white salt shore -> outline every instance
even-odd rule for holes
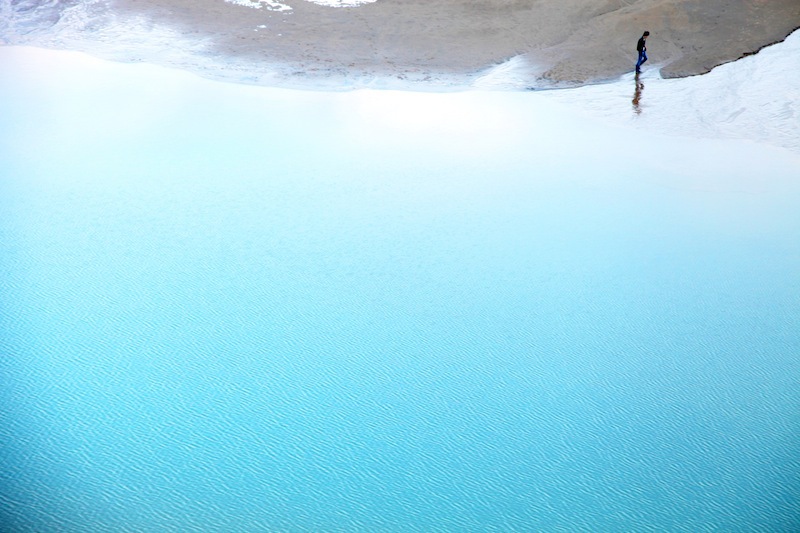
[[[746,139],[782,147],[800,154],[800,31],[796,31],[781,43],[765,48],[757,54],[717,67],[708,74],[682,79],[663,80],[651,69],[637,79],[631,74],[614,83],[583,87],[568,91],[550,91],[548,95],[555,100],[578,108],[596,117],[660,133],[694,137],[729,139]]]
[[[608,126],[619,126],[645,134],[666,135],[694,138],[747,140],[778,147],[800,155],[800,30],[781,43],[768,47],[756,54],[716,68],[710,74],[679,79],[660,79],[656,67],[646,68],[641,76],[626,75],[615,82],[570,89],[519,92],[525,88],[527,67],[523,58],[516,58],[486,73],[476,81],[472,90],[465,93],[414,94],[398,91],[357,90],[348,100],[382,102],[390,116],[397,107],[394,101],[416,101],[413,106],[428,110],[446,103],[453,113],[425,122],[434,129],[450,129],[446,121],[464,122],[459,116],[491,115],[490,108],[500,102],[505,106],[520,106],[520,116],[524,115],[526,107],[556,106],[563,114],[568,108],[571,115],[583,115]],[[114,64],[91,58],[77,52],[52,51],[23,47],[0,47],[0,62],[4,72],[28,73],[37,79],[32,86],[41,88],[64,83],[61,78],[74,79],[76,75],[61,66],[63,61],[100,73],[115,71],[155,95],[169,90],[176,80],[191,80],[199,86],[215,86],[215,82],[203,82],[192,75],[154,66]],[[20,85],[14,76],[8,75],[1,81],[4,92],[13,91],[4,100],[14,102],[13,90]],[[318,98],[332,103],[347,101],[348,97],[321,92]],[[292,90],[253,88],[267,94],[291,94]],[[413,116],[420,116],[410,103],[400,107]],[[135,80],[144,71],[155,78],[150,81]],[[231,93],[248,90],[242,87],[229,86]],[[555,124],[546,124],[546,128],[555,135]],[[307,91],[296,91],[309,97]]]

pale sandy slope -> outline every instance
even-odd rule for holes
[[[531,86],[573,85],[612,79],[632,70],[636,40],[644,29],[651,31],[649,67],[658,67],[665,78],[705,73],[715,66],[736,59],[782,39],[800,26],[800,0],[376,0],[353,7],[330,7],[319,3],[353,3],[357,0],[80,0],[45,3],[28,0],[0,0],[0,42],[82,50],[114,59],[150,61],[195,70],[207,75],[254,83],[330,87],[393,86],[428,88],[468,86],[493,66],[518,56],[528,66],[525,74]]]
[[[800,0],[379,0],[353,8],[330,8],[304,0],[285,0],[263,3],[259,10],[219,0],[117,0],[114,9],[147,17],[205,40],[211,50],[267,64],[278,63],[289,65],[297,76],[325,77],[346,74],[354,77],[395,76],[421,81],[446,75],[470,76],[487,67],[522,53],[532,66],[532,83],[581,83],[613,78],[632,69],[636,40],[645,28],[653,33],[649,42],[651,65],[658,64],[665,78],[701,73],[781,40],[800,25]],[[237,0],[242,5],[255,0]]]

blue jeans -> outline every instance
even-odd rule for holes
[[[647,61],[648,57],[647,59],[646,51],[642,50],[644,51],[639,52],[639,56],[638,60],[636,64],[636,69],[637,73],[639,71],[642,64]]]

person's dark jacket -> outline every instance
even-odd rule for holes
[[[640,53],[646,50],[645,38],[641,37],[638,41],[637,46],[637,51]]]

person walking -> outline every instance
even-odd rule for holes
[[[635,71],[638,75],[641,71],[641,65],[646,62],[648,58],[646,52],[646,40],[650,33],[649,31],[644,31],[637,44],[638,58]]]

